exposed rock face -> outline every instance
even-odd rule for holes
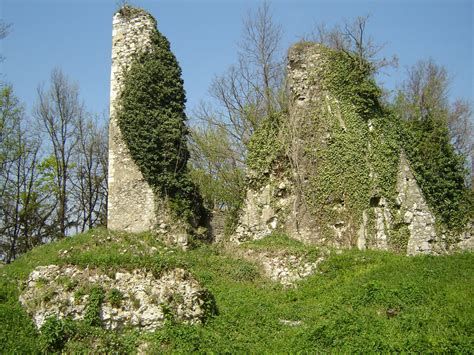
[[[471,222],[468,226],[465,231],[458,236],[457,237],[456,242],[451,246],[450,250],[455,251],[463,250],[467,250],[474,251],[474,224]]]
[[[318,139],[321,143],[318,149],[323,151],[339,137],[346,139],[343,134],[359,128],[359,137],[367,137],[379,134],[377,123],[366,117],[359,117],[365,128],[359,125],[356,129],[347,115],[351,115],[354,123],[354,112],[352,103],[343,107],[337,98],[325,85],[324,78],[327,70],[325,52],[318,44],[295,45],[288,53],[288,82],[290,94],[290,108],[286,123],[281,127],[289,132],[289,159],[299,163],[293,164],[290,173],[284,177],[273,171],[269,172],[268,183],[259,188],[250,188],[247,193],[239,223],[232,240],[238,243],[246,240],[260,239],[275,231],[281,231],[303,242],[340,248],[355,247],[366,249],[394,250],[412,255],[419,254],[437,254],[447,251],[446,238],[435,231],[435,219],[414,176],[403,150],[399,150],[400,156],[396,184],[396,196],[385,196],[380,187],[384,180],[377,180],[380,172],[369,159],[360,162],[361,168],[355,175],[372,182],[372,197],[368,196],[363,207],[355,217],[353,211],[349,212],[344,200],[354,198],[341,189],[341,196],[326,202],[332,216],[332,223],[325,224],[308,210],[308,203],[303,203],[306,194],[300,192],[311,187],[309,181],[320,160],[316,153],[311,156],[307,154],[310,140]],[[365,150],[368,158],[375,149],[368,138],[366,142],[357,145]],[[304,133],[307,122],[317,115],[316,126],[308,127],[316,131],[314,135]],[[471,246],[471,232],[460,237],[459,246]],[[318,174],[330,174],[320,168]],[[394,175],[397,171],[395,163],[393,167]],[[290,136],[299,130],[299,135]]]
[[[308,277],[317,272],[317,267],[325,258],[322,256],[313,261],[308,260],[305,256],[282,252],[278,253],[272,252],[259,252],[251,250],[247,250],[244,254],[243,257],[251,261],[254,261],[260,264],[266,277],[267,277],[274,281],[281,283],[283,286],[288,287],[295,286],[296,282]]]
[[[152,330],[162,327],[167,317],[172,317],[175,321],[191,324],[200,323],[206,315],[205,304],[209,295],[188,272],[182,269],[175,269],[165,272],[158,279],[144,270],[126,271],[117,272],[112,276],[93,269],[81,269],[75,266],[64,266],[50,265],[37,267],[29,276],[25,289],[20,297],[20,302],[32,316],[36,325],[39,329],[48,317],[53,316],[60,318],[70,317],[74,320],[84,319],[88,303],[90,289],[94,286],[101,287],[104,293],[104,300],[101,306],[100,315],[103,326],[108,329],[117,329],[126,326],[132,326],[148,330]],[[115,291],[115,303],[112,295]]]
[[[123,72],[130,66],[135,55],[149,48],[152,34],[156,31],[156,21],[151,15],[142,10],[125,7],[115,14],[113,20],[112,47],[112,60],[110,98],[109,151],[108,184],[108,210],[107,220],[108,228],[115,230],[122,230],[132,232],[140,232],[150,230],[154,227],[157,221],[156,215],[155,198],[153,191],[144,178],[131,156],[118,126],[115,114],[117,108],[119,95],[123,82]]]
[[[248,190],[244,205],[245,206],[240,218],[240,223],[233,238],[234,241],[255,240],[261,239],[273,232],[280,226],[278,212],[288,206],[291,202],[291,197],[287,199],[283,197],[287,186],[285,182],[280,182],[276,188],[274,183],[263,186],[259,191]],[[276,204],[272,203],[276,200]]]
[[[400,204],[403,215],[403,222],[407,225],[410,232],[410,237],[408,241],[407,250],[407,255],[413,255],[421,253],[427,254],[441,251],[440,248],[443,248],[442,243],[436,243],[437,237],[435,227],[435,217],[430,211],[422,192],[415,179],[409,165],[408,161],[402,152],[400,159],[400,164],[397,182],[398,200]]]

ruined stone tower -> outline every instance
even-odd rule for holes
[[[117,123],[115,114],[117,107],[119,94],[122,87],[123,73],[130,65],[134,56],[138,53],[147,49],[151,42],[151,37],[156,29],[156,21],[151,15],[140,9],[124,7],[115,14],[113,18],[112,47],[112,59],[110,97],[109,151],[108,188],[108,205],[107,220],[108,228],[115,230],[123,230],[133,232],[147,231],[153,228],[156,223],[155,204],[155,198],[152,190],[133,160],[123,139]]]
[[[287,139],[286,152],[293,161],[287,174],[281,174],[281,164],[269,170],[266,182],[248,189],[239,223],[233,240],[237,242],[264,238],[274,232],[281,232],[306,243],[342,248],[357,247],[361,249],[394,250],[411,255],[444,253],[447,247],[444,237],[435,231],[435,219],[415,178],[402,147],[380,153],[377,149],[388,149],[383,145],[389,137],[384,128],[383,116],[374,115],[365,117],[355,111],[353,101],[337,97],[334,88],[329,86],[326,78],[331,76],[330,53],[334,53],[320,45],[312,43],[298,43],[290,49],[288,57],[288,81],[290,97],[289,112],[281,125],[284,135],[279,135],[278,140]],[[357,142],[346,151],[339,150],[338,160],[343,161],[336,172],[327,162],[330,156],[325,154],[334,146],[344,147],[353,142]],[[357,189],[352,190],[347,186],[343,189],[338,187],[342,180],[332,180],[336,174],[343,176],[346,171],[355,172],[344,180],[358,181]],[[389,180],[380,178],[385,173],[381,167],[397,178],[392,180],[391,203],[383,188]],[[365,186],[369,186],[360,207],[351,209],[350,203]],[[327,191],[319,188],[324,181],[330,181],[331,195],[320,203],[314,196],[322,195]],[[374,164],[381,155],[387,161],[387,156],[400,158],[397,162],[394,158],[391,165]],[[472,238],[468,232],[458,238],[467,246]],[[361,160],[354,160],[354,148],[364,152]],[[315,180],[316,173],[325,179]],[[344,161],[344,154],[351,157]]]

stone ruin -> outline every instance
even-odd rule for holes
[[[118,126],[115,115],[118,103],[118,99],[122,85],[124,71],[132,62],[134,55],[149,48],[152,34],[156,29],[156,21],[152,16],[144,11],[133,9],[133,12],[119,11],[113,16],[112,49],[112,60],[110,94],[109,152],[108,183],[108,200],[107,223],[109,229],[133,232],[141,232],[153,229],[157,222],[155,195],[151,188],[144,178],[138,167],[131,156]]]
[[[202,323],[206,316],[206,303],[212,302],[208,293],[186,270],[178,268],[166,271],[157,278],[150,272],[138,268],[132,272],[124,270],[114,272],[112,277],[96,269],[84,269],[71,265],[60,266],[56,265],[37,266],[30,274],[23,291],[19,298],[21,304],[32,317],[38,330],[50,316],[55,316],[61,319],[68,318],[75,320],[85,320],[90,296],[86,291],[99,286],[109,295],[113,291],[120,295],[116,302],[111,301],[110,297],[106,297],[100,307],[100,317],[105,329],[122,329],[126,327],[135,327],[150,331],[163,327],[167,319],[167,312],[177,323],[196,324]]]
[[[298,197],[292,190],[292,181],[270,174],[269,183],[258,190],[250,188],[247,193],[237,230],[232,240],[238,243],[245,240],[262,238],[275,231],[282,231],[303,242],[340,248],[355,247],[387,250],[391,248],[388,242],[390,233],[402,224],[409,229],[409,237],[406,253],[410,255],[422,253],[444,253],[448,248],[445,236],[435,231],[435,217],[430,210],[411,170],[409,163],[402,150],[400,154],[397,182],[397,210],[390,209],[383,195],[368,210],[363,212],[361,224],[355,228],[349,221],[343,219],[334,225],[328,226],[333,232],[334,238],[328,238],[321,233],[321,226],[317,225],[309,212],[297,202]],[[151,15],[142,10],[125,7],[115,14],[113,21],[112,60],[110,104],[109,146],[108,207],[107,223],[109,229],[136,232],[155,230],[165,236],[172,230],[175,242],[186,244],[187,236],[181,231],[176,232],[176,222],[171,219],[165,203],[157,198],[134,162],[123,139],[115,117],[124,72],[136,54],[149,48],[151,35],[156,31],[156,21]],[[310,113],[315,102],[322,102],[320,83],[315,83],[308,73],[318,67],[322,54],[317,44],[304,46],[294,46],[288,53],[288,82],[290,94],[289,122]],[[458,238],[460,248],[474,248],[474,239],[470,230]],[[344,122],[336,101],[334,119]],[[348,230],[357,230],[353,237],[347,239]],[[369,223],[376,228],[368,228]]]
[[[112,59],[110,93],[109,151],[108,184],[108,200],[107,225],[109,229],[138,233],[152,230],[159,234],[164,241],[186,248],[188,242],[187,225],[173,219],[166,201],[155,194],[132,158],[128,148],[122,136],[116,117],[116,111],[119,106],[120,91],[123,86],[123,76],[136,56],[150,49],[152,36],[157,32],[157,24],[155,19],[145,10],[124,6],[113,16],[112,47]]]
[[[406,250],[396,250],[410,255],[421,254],[440,254],[452,249],[474,249],[474,241],[471,228],[456,238],[458,243],[448,246],[445,233],[437,233],[435,226],[435,217],[428,205],[410,167],[410,163],[401,149],[399,162],[396,189],[397,194],[395,208],[389,206],[385,196],[379,196],[370,200],[370,207],[363,211],[360,226],[351,225],[352,221],[345,215],[346,209],[342,201],[333,202],[333,209],[339,216],[339,220],[332,225],[322,226],[318,224],[295,190],[292,177],[281,177],[275,172],[271,171],[264,187],[248,189],[243,209],[236,232],[232,239],[238,243],[243,241],[260,239],[274,232],[283,232],[304,243],[341,248],[357,247],[362,250],[367,249],[395,250],[389,243],[391,233],[403,227],[408,229],[409,235]],[[287,128],[300,124],[299,120],[314,113],[315,107],[327,106],[331,119],[339,121],[338,126],[345,130],[344,118],[336,98],[331,98],[331,91],[324,86],[321,69],[325,54],[322,46],[314,43],[296,44],[290,49],[288,57],[288,80],[290,103]],[[369,119],[366,131],[377,135],[376,130]],[[367,176],[369,180],[378,174],[372,170]],[[323,231],[323,227],[332,232],[332,237]],[[330,136],[330,128],[324,128]],[[371,215],[373,220],[368,220]]]

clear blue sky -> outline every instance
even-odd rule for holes
[[[0,17],[6,22],[12,24],[12,33],[0,43],[2,55],[6,58],[0,65],[1,79],[12,84],[17,95],[25,105],[29,114],[36,99],[36,89],[40,83],[47,83],[52,69],[58,67],[79,84],[82,98],[90,110],[99,113],[108,111],[110,69],[112,17],[117,7],[117,0],[0,0]],[[396,54],[400,60],[400,68],[381,78],[389,88],[393,88],[405,77],[406,69],[420,59],[433,58],[437,63],[445,66],[452,77],[451,98],[463,97],[474,103],[473,74],[473,1],[449,0],[438,1],[418,0],[384,1],[361,1],[278,0],[269,2],[273,10],[274,20],[282,25],[285,34],[283,44],[285,50],[302,36],[310,32],[317,23],[324,22],[329,26],[360,15],[370,14],[368,32],[380,43],[386,43],[384,51],[387,55]],[[257,8],[261,1],[253,0],[131,0],[132,4],[145,9],[157,18],[159,30],[170,40],[172,48],[182,67],[190,113],[200,100],[206,99],[206,92],[213,77],[221,73],[236,60],[237,44],[241,35],[242,21],[249,10]]]

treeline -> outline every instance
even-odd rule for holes
[[[12,86],[2,82],[0,88],[0,260],[9,263],[21,254],[37,245],[52,241],[106,223],[107,179],[107,126],[104,119],[100,119],[87,111],[85,105],[81,102],[77,85],[70,81],[61,70],[55,69],[51,74],[50,82],[47,87],[40,86],[37,91],[37,99],[31,115],[26,112],[22,104],[15,95]],[[0,33],[6,36],[8,28],[2,24]]]

